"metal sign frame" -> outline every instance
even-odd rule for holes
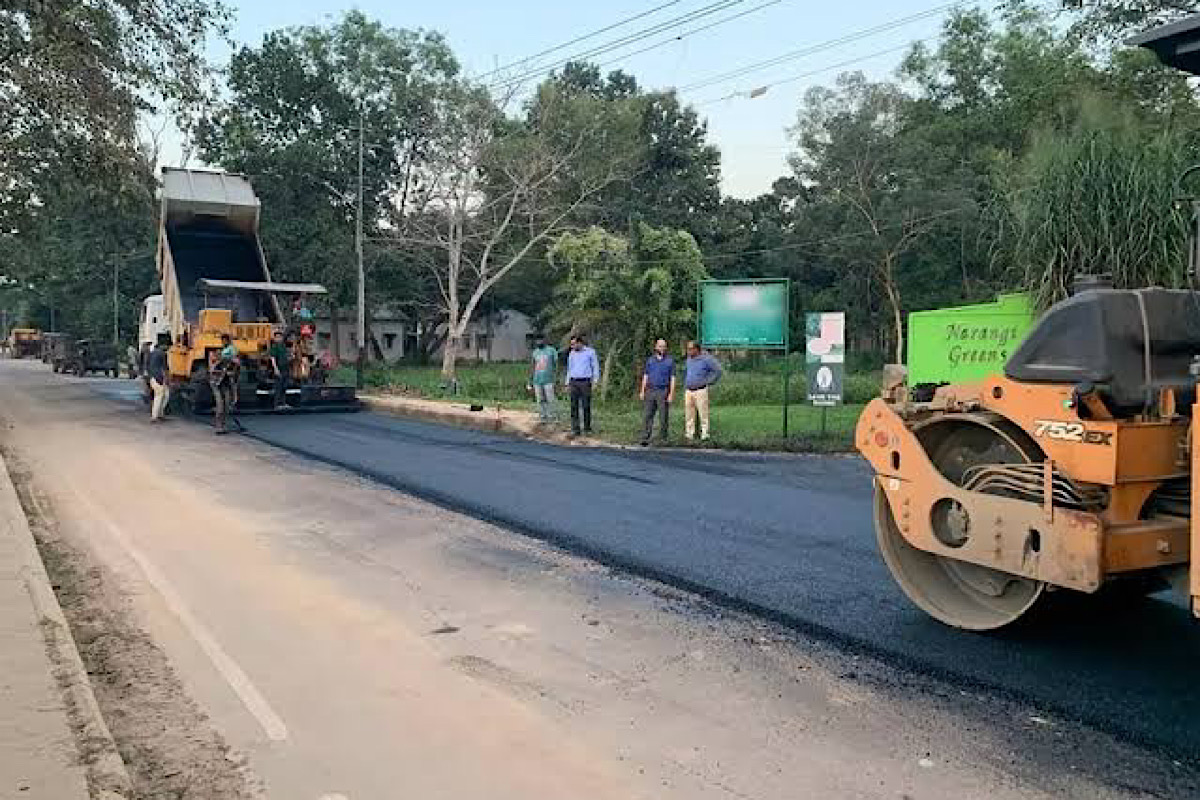
[[[701,347],[710,346],[705,340],[703,325],[703,294],[705,285],[782,285],[784,298],[783,321],[783,340],[781,344],[738,344],[716,343],[711,346],[733,350],[782,351],[784,356],[782,370],[783,382],[782,433],[784,438],[788,438],[789,430],[790,343],[791,309],[790,278],[744,278],[742,279],[711,279],[698,282],[697,289],[697,340]]]

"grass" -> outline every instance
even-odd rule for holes
[[[846,405],[826,410],[826,430],[822,433],[822,410],[805,404],[803,374],[793,362],[788,438],[782,436],[782,359],[775,359],[748,369],[729,369],[720,383],[711,390],[711,445],[728,449],[836,452],[852,449],[852,431],[864,403],[876,394],[879,381],[877,373],[847,376],[845,389]],[[442,379],[438,366],[370,366],[363,378],[367,390],[488,405],[500,404],[507,408],[531,410],[537,409],[526,388],[528,369],[524,363],[460,365],[457,394],[452,394]],[[633,444],[641,437],[642,405],[636,398],[612,389],[608,402],[594,401],[593,412],[596,436],[611,442]],[[689,446],[684,439],[683,398],[681,390],[670,412],[671,445]],[[560,426],[569,426],[569,405],[564,391],[559,391]],[[353,371],[344,369],[339,379],[353,381]]]

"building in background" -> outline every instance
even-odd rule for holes
[[[500,310],[495,313],[473,320],[463,337],[460,358],[469,362],[520,361],[529,357],[534,331],[531,319],[523,313],[512,310]],[[422,331],[402,313],[381,309],[372,314],[370,331],[374,336],[385,361],[393,363],[416,351]],[[341,361],[353,360],[357,352],[356,319],[353,313],[344,311],[339,317],[338,332],[339,339],[337,350],[333,349],[333,327],[328,313],[318,313],[316,318],[318,351],[334,351]],[[438,346],[430,356],[435,361],[440,359],[443,347]]]

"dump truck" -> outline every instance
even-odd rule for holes
[[[13,328],[10,332],[9,338],[7,343],[9,356],[18,359],[39,357],[41,345],[41,333],[35,328]]]
[[[273,395],[277,378],[269,366],[268,347],[276,330],[290,334],[294,342],[289,375],[284,376],[288,411],[353,411],[360,407],[353,386],[331,384],[318,363],[310,340],[285,318],[280,297],[320,295],[327,291],[320,284],[291,284],[272,281],[258,237],[260,203],[247,177],[223,172],[163,168],[161,215],[156,260],[161,285],[162,307],[160,324],[171,338],[167,359],[173,402],[187,414],[212,411],[213,399],[208,380],[209,356],[222,347],[222,335],[229,335],[240,359],[237,412],[248,413],[274,410]]]
[[[945,624],[971,630],[994,630],[1024,618],[1060,589],[1091,594],[1110,589],[1121,597],[1125,587],[1137,594],[1172,586],[1189,599],[1193,615],[1200,616],[1200,451],[1194,426],[1200,419],[1200,291],[1162,288],[1118,289],[1102,277],[1079,276],[1072,295],[1046,310],[998,369],[987,377],[915,391],[901,366],[886,367],[882,396],[867,404],[856,426],[855,446],[873,467],[875,528],[880,554],[901,589],[915,605]],[[1132,43],[1153,50],[1165,64],[1200,76],[1200,19],[1200,15],[1140,35]],[[1192,223],[1189,276],[1200,268],[1200,198],[1191,198]]]

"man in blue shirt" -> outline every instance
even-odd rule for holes
[[[669,407],[672,402],[676,383],[674,362],[671,356],[667,355],[667,341],[661,338],[656,340],[653,354],[647,359],[641,383],[640,396],[644,404],[642,446],[648,446],[652,435],[655,413],[660,416],[660,437],[663,442],[668,440],[669,418]]]
[[[722,369],[714,357],[707,353],[703,353],[696,342],[690,341],[687,345],[688,358],[686,363],[685,386],[685,435],[690,441],[695,435],[695,417],[699,417],[701,441],[709,440],[709,396],[708,387],[718,382],[722,375]]]
[[[583,335],[575,335],[571,340],[567,367],[566,382],[571,402],[572,438],[581,434],[580,422],[582,416],[582,432],[589,435],[592,431],[591,402],[593,386],[599,380],[600,372],[598,360],[595,350],[588,346]]]

